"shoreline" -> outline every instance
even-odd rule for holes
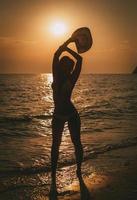
[[[106,152],[97,156],[97,158],[89,160],[84,162],[82,167],[82,171],[88,171],[91,173],[83,176],[84,181],[87,189],[90,194],[90,198],[85,199],[85,196],[83,200],[136,200],[137,198],[137,146],[125,148]],[[0,199],[7,200],[24,200],[28,199],[33,200],[48,200],[47,194],[49,190],[49,185],[44,184],[45,178],[44,173],[38,175],[35,177],[25,176],[26,180],[30,178],[34,178],[35,180],[39,178],[43,181],[43,185],[41,184],[36,186],[35,188],[28,186],[24,188],[17,186],[9,188],[6,192],[2,192],[0,195]],[[58,176],[58,180],[59,191],[58,200],[80,200],[80,194],[79,183],[75,175],[75,166],[70,167],[65,167],[59,170],[57,176]],[[21,176],[17,178],[18,182],[22,177]],[[46,179],[49,180],[50,176]],[[28,191],[27,187],[30,187]]]

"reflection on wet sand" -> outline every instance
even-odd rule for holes
[[[84,182],[83,178],[79,178],[80,190],[81,200],[90,200],[94,199],[92,198],[90,193],[85,183]]]
[[[70,186],[66,187],[66,188],[65,192],[64,190],[59,192],[58,194],[56,185],[51,185],[49,195],[49,200],[60,200],[65,199],[67,200],[67,197],[70,197],[71,199],[71,195],[76,195],[76,200],[78,197],[78,199],[80,198],[80,200],[93,200],[93,197],[91,195],[91,191],[89,191],[87,185],[85,183],[83,177],[82,179],[82,175],[81,174],[78,178],[79,182],[77,182],[70,184],[68,185]],[[64,183],[66,186],[66,181]],[[90,181],[92,182],[91,179]],[[90,185],[91,187],[91,182]],[[71,177],[70,179],[72,179]],[[79,196],[80,193],[80,197]],[[76,181],[76,178],[75,179]]]
[[[83,178],[81,176],[79,179],[80,196],[80,200],[93,200],[93,199],[90,192],[87,187],[85,183],[84,182]],[[56,186],[54,187],[55,186],[50,186],[54,188],[52,189],[54,190],[50,191],[49,196],[49,200],[57,200],[61,199],[58,197],[61,196],[65,198],[65,196],[70,195],[71,193],[71,191],[67,190],[69,191],[65,191],[59,194],[58,194]],[[73,191],[72,190],[73,194],[78,193],[74,191]]]

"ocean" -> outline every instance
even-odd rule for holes
[[[12,74],[10,75],[0,75],[0,176],[2,180],[1,184],[5,187],[9,187],[11,183],[15,186],[23,184],[35,185],[41,182],[45,184],[49,184],[48,179],[36,178],[36,175],[40,173],[50,173],[50,155],[52,138],[51,127],[51,120],[54,107],[53,103],[51,86],[52,80],[52,74]],[[99,154],[103,154],[104,152],[137,145],[137,75],[133,74],[125,75],[102,75],[84,74],[80,76],[73,92],[72,99],[81,117],[81,137],[84,150],[84,160],[93,159]],[[58,168],[61,169],[66,166],[70,167],[75,165],[75,161],[74,150],[66,124],[65,126],[60,149],[60,155],[58,163]],[[25,176],[27,174],[27,179],[25,178],[21,181],[21,176]],[[88,174],[90,170],[82,172]],[[18,181],[14,177],[20,177]]]

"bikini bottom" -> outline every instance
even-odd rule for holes
[[[55,117],[55,118],[66,122],[67,121],[73,117],[78,115],[77,111],[75,111],[71,113],[65,115],[57,113],[53,113],[53,117]]]

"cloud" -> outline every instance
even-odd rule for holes
[[[106,48],[100,47],[99,49],[99,47],[95,49],[94,50],[94,54],[104,54],[102,55],[106,54],[115,53],[127,52],[132,53],[130,52],[135,52],[137,48],[137,45],[135,45],[131,44],[129,40],[122,40],[124,41],[120,41],[117,45],[115,43],[114,46],[111,46]]]
[[[48,70],[49,72],[50,68],[49,60],[48,62],[47,59],[46,45],[45,45],[40,41],[39,41],[19,40],[11,37],[0,37],[0,73],[12,72],[12,73],[16,72],[20,73],[19,72],[23,73],[23,72],[27,73],[28,72],[36,72],[40,71],[43,72]]]
[[[35,45],[38,44],[38,41],[28,40],[22,40],[16,39],[12,37],[0,37],[0,47],[6,45],[4,46],[10,45],[8,46],[12,45],[16,45],[14,46],[19,45],[29,45],[27,46],[31,45]]]

